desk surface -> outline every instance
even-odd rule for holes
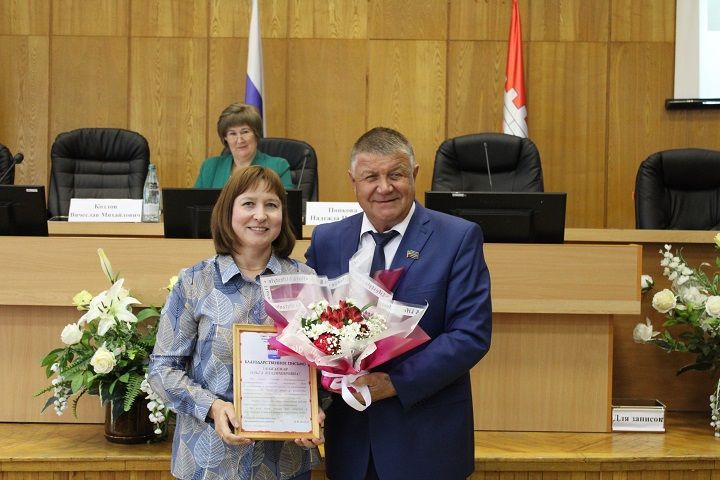
[[[56,221],[48,221],[48,231],[50,236],[107,236],[130,237],[164,237],[164,225],[162,222],[158,223],[127,223],[105,222],[78,222]],[[303,225],[303,238],[310,238],[314,227],[313,225]]]
[[[588,470],[651,470],[663,467],[669,470],[681,468],[720,469],[720,439],[715,439],[705,417],[694,414],[668,414],[666,433],[545,433],[523,432],[475,432],[475,449],[476,471],[565,471],[577,469]],[[107,470],[169,470],[171,440],[148,445],[125,445],[111,444],[104,439],[102,425],[0,423],[0,471],[6,472]],[[701,462],[710,462],[704,468]]]
[[[565,243],[712,243],[716,232],[710,231],[680,230],[607,229],[584,228],[566,228],[565,233]],[[50,236],[110,236],[133,237],[163,237],[164,231],[163,223],[105,223],[83,222],[48,222],[48,228]],[[303,239],[311,238],[314,225],[303,225]]]

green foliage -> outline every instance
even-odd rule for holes
[[[50,385],[37,392],[36,396],[52,393],[42,410],[52,405],[60,415],[71,400],[73,413],[76,417],[78,401],[84,394],[99,395],[103,403],[112,400],[128,411],[141,393],[140,386],[145,377],[150,356],[155,344],[156,320],[160,314],[161,307],[150,306],[136,311],[133,306],[141,303],[123,288],[124,280],[113,273],[110,262],[100,248],[98,253],[102,270],[112,285],[109,289],[94,297],[87,291],[79,292],[72,301],[84,314],[76,323],[66,326],[61,335],[64,346],[50,351],[40,362],[48,378],[55,377]]]

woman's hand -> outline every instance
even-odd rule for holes
[[[320,437],[316,438],[306,439],[300,439],[302,438],[295,439],[295,443],[299,446],[303,447],[308,449],[316,447],[321,444],[325,442],[324,433],[324,425],[325,415],[323,410],[319,409],[318,415],[318,419],[320,427]]]
[[[247,445],[253,442],[252,440],[235,434],[233,429],[239,427],[240,423],[236,416],[233,404],[217,398],[212,404],[208,414],[209,417],[214,420],[215,430],[222,440],[226,443],[232,445]]]

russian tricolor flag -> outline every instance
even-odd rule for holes
[[[522,48],[521,25],[517,0],[513,0],[506,70],[506,78],[504,98],[503,133],[515,135],[521,137],[528,138],[527,113],[524,78]]]
[[[252,0],[252,7],[248,41],[247,71],[245,95],[245,103],[255,106],[259,112],[263,122],[263,130],[267,129],[263,107],[263,97],[264,93],[263,70],[262,48],[259,18],[259,9],[257,0]]]

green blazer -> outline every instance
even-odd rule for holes
[[[198,176],[194,185],[195,188],[222,188],[230,177],[234,157],[230,154],[207,158],[203,163]],[[295,188],[292,182],[289,163],[283,158],[270,156],[258,150],[255,157],[250,165],[258,165],[272,169],[280,176],[285,189],[290,189]]]

